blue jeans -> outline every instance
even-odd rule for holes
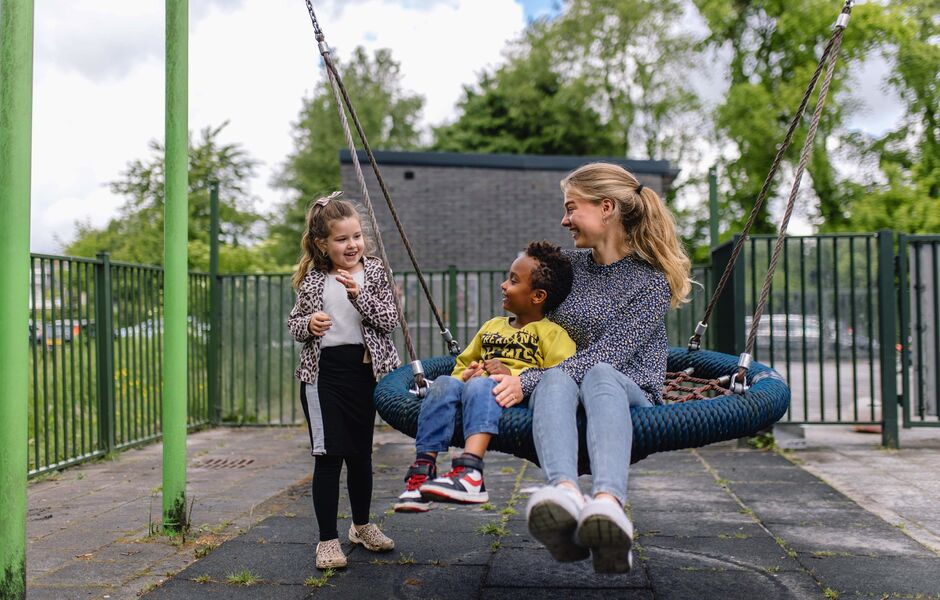
[[[459,404],[462,412],[464,438],[479,433],[497,434],[499,430],[499,420],[503,410],[497,403],[492,391],[497,383],[488,377],[474,377],[465,383],[457,377],[443,376],[434,380],[426,398],[422,403],[419,416],[416,443],[416,452],[442,452],[448,449],[454,432],[456,412]]]
[[[605,363],[600,363],[591,368],[585,375],[580,388],[569,375],[557,368],[550,369],[543,374],[532,395],[534,444],[547,482],[553,486],[565,480],[577,484],[578,436],[576,413],[579,402],[584,406],[587,419],[586,439],[593,481],[592,496],[602,492],[611,494],[624,503],[627,495],[627,483],[632,445],[633,430],[630,407],[651,405],[645,393],[632,379]]]

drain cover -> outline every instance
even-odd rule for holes
[[[254,463],[254,458],[214,458],[212,459],[198,460],[193,463],[191,468],[196,469],[209,469],[213,470],[226,469],[234,469],[243,468]]]

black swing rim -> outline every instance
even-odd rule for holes
[[[790,403],[790,390],[780,375],[768,366],[755,362],[748,371],[746,392],[678,403],[631,409],[634,433],[631,462],[636,462],[653,453],[697,447],[753,435],[777,422],[787,411]],[[378,413],[393,428],[414,439],[422,400],[408,391],[413,381],[411,369],[406,366],[398,369],[384,377],[376,387],[374,399]],[[508,453],[538,463],[531,431],[532,412],[526,404],[505,409],[500,421],[500,433],[491,441],[490,450]],[[668,371],[680,371],[692,366],[697,377],[716,379],[735,371],[738,357],[705,349],[691,352],[683,348],[672,347],[669,352]],[[451,374],[455,362],[451,356],[438,356],[421,361],[428,378]],[[451,446],[462,447],[463,441],[459,416]],[[581,413],[578,418],[580,447],[584,448],[584,419]],[[588,473],[586,453],[582,451],[578,466],[582,473]]]

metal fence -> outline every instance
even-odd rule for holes
[[[31,258],[31,277],[29,326],[30,352],[30,378],[28,406],[30,476],[159,438],[161,430],[163,314],[162,301],[163,271],[155,267],[111,262],[105,255],[93,260],[33,254]],[[209,279],[206,274],[191,274],[189,284],[189,423],[192,428],[207,423],[209,402],[207,388],[208,293]]]
[[[786,240],[758,333],[754,359],[774,367],[790,384],[793,400],[783,422],[806,424],[864,424],[889,422],[900,397],[904,426],[939,426],[937,394],[940,384],[940,261],[940,236],[899,236],[896,250],[891,232],[790,237]],[[163,270],[154,267],[110,262],[105,254],[90,260],[33,254],[30,323],[29,469],[30,476],[160,437],[161,426],[163,331]],[[211,312],[211,276],[193,272],[189,279],[189,426],[196,427],[217,421],[241,424],[291,424],[303,421],[295,372],[299,348],[286,330],[286,318],[295,300],[288,274],[220,275],[221,303],[215,315]],[[749,238],[728,286],[716,308],[702,347],[734,354],[740,353],[774,244],[770,235]],[[485,320],[502,313],[500,287],[504,270],[450,270],[425,272],[426,282],[448,328],[465,345]],[[714,250],[711,265],[694,267],[692,301],[666,316],[670,344],[686,346],[731,250],[731,242]],[[414,273],[397,273],[396,286],[420,358],[446,353],[446,347]],[[218,354],[210,352],[210,323],[219,323]],[[407,358],[400,330],[394,335],[402,358]],[[218,365],[218,379],[209,381],[212,362]],[[215,380],[219,389],[215,403],[209,398]]]
[[[938,397],[940,393],[940,260],[940,236],[911,236],[901,235],[899,242],[899,281],[901,320],[901,362],[904,427],[921,426],[940,426],[940,414],[938,410]]]

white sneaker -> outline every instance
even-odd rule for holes
[[[546,486],[535,492],[529,499],[526,510],[529,532],[544,545],[555,559],[562,562],[570,562],[586,559],[590,554],[589,549],[576,543],[575,535],[579,514],[586,501],[582,493],[563,486]]]
[[[632,567],[633,526],[618,502],[605,498],[589,500],[580,513],[575,538],[579,544],[590,549],[593,559],[595,573],[628,573]]]

